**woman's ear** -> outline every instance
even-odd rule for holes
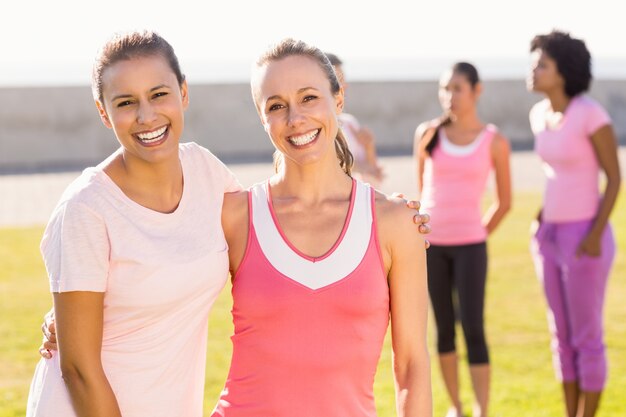
[[[476,98],[478,98],[482,95],[483,89],[483,84],[480,82],[478,82],[474,87],[474,93]]]
[[[106,127],[112,129],[112,123],[111,123],[103,103],[99,100],[95,100],[95,103],[99,113],[101,120]]]
[[[188,85],[186,80],[183,80],[183,82],[181,85],[181,95],[183,107],[184,111],[188,108],[189,102],[189,98]]]
[[[343,110],[344,104],[344,90],[342,86],[337,93],[335,95],[336,110],[335,110],[337,115],[341,114]]]

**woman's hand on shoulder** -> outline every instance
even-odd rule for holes
[[[417,231],[421,234],[428,234],[431,232],[431,228],[429,224],[430,220],[430,215],[427,213],[420,213],[421,204],[419,200],[407,200],[403,193],[393,192],[390,197],[393,199],[401,199],[405,203],[408,208],[415,210],[413,218],[413,223],[417,225]],[[425,247],[428,248],[431,244],[425,239]]]
[[[383,205],[383,216],[387,216],[388,226],[394,229],[393,233],[398,236],[403,235],[407,243],[420,243],[418,249],[423,249],[427,247],[427,242],[422,235],[430,232],[430,226],[427,224],[430,220],[430,215],[418,213],[421,205],[418,201],[407,201],[402,194],[394,194],[390,196],[385,196],[386,201]],[[411,224],[418,224],[418,233],[415,233],[414,227],[407,227]]]

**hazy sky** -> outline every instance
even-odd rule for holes
[[[251,61],[267,44],[287,36],[298,38],[337,54],[346,61],[347,73],[355,78],[407,76],[416,68],[424,74],[438,74],[448,62],[461,59],[492,65],[490,74],[498,74],[497,64],[502,61],[501,73],[516,75],[524,74],[528,61],[528,44],[533,35],[555,28],[564,29],[585,40],[594,58],[596,72],[626,78],[626,49],[622,43],[626,37],[624,17],[614,9],[621,0],[580,1],[576,0],[430,0],[396,1],[342,0],[290,1],[189,0],[161,1],[133,0],[74,0],[40,1],[5,0],[0,8],[3,18],[0,27],[0,85],[63,84],[88,84],[92,60],[99,46],[115,31],[149,28],[157,31],[173,45],[190,81],[245,79]],[[419,62],[419,66],[401,66],[398,62]]]

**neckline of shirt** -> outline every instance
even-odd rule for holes
[[[270,183],[269,184],[269,178],[264,185],[267,197],[267,202],[270,214],[275,227],[285,244],[296,254],[307,261],[314,262],[319,262],[331,256],[341,244],[345,236],[351,221],[355,203],[356,191],[356,180],[352,179],[350,199],[349,206],[346,218],[339,236],[330,249],[320,256],[314,257],[306,254],[301,251],[288,239],[281,226],[276,215],[272,199]]]
[[[156,220],[172,220],[180,217],[182,212],[184,212],[189,200],[190,188],[192,179],[192,175],[188,175],[189,168],[187,164],[186,158],[183,157],[183,153],[179,150],[179,160],[180,158],[183,177],[183,191],[178,205],[175,210],[169,213],[160,212],[144,206],[131,199],[124,192],[100,166],[97,167],[99,176],[102,180],[103,184],[110,190],[131,209],[144,216],[148,216]]]
[[[567,118],[571,110],[582,95],[582,93],[571,98],[567,105],[561,114],[560,120],[553,126],[548,125],[548,114],[556,114],[551,108],[551,104],[548,98],[544,99],[546,104],[542,114],[543,126],[544,130],[549,132],[560,131],[564,127]]]
[[[439,132],[442,148],[447,154],[454,156],[467,156],[473,153],[480,145],[484,139],[486,135],[487,129],[487,125],[479,132],[479,133],[469,144],[463,145],[454,144],[447,136],[444,128],[441,128]]]

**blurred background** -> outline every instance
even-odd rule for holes
[[[619,138],[626,141],[626,50],[620,45],[626,34],[621,15],[614,10],[616,3],[606,0],[592,2],[527,0],[523,2],[506,2],[491,0],[431,2],[395,0],[384,2],[320,0],[307,3],[288,1],[220,1],[194,2],[187,0],[169,2],[111,0],[101,3],[73,0],[54,2],[11,2],[3,6],[4,23],[0,27],[0,173],[19,173],[82,168],[103,159],[118,146],[112,133],[103,127],[96,113],[89,87],[92,61],[99,47],[114,31],[148,28],[158,31],[174,46],[191,88],[191,105],[188,112],[185,139],[203,144],[227,162],[267,161],[273,151],[254,109],[248,85],[251,62],[267,45],[285,36],[299,38],[341,57],[348,82],[346,109],[374,132],[380,155],[410,154],[416,124],[441,114],[437,98],[438,75],[457,60],[474,62],[486,84],[480,105],[482,118],[498,125],[516,149],[529,149],[533,144],[528,122],[528,110],[540,97],[527,92],[524,81],[529,65],[529,43],[534,35],[559,28],[585,40],[592,54],[594,77],[591,93],[610,112]]]
[[[376,2],[367,0],[265,1],[224,1],[70,0],[22,2],[11,0],[2,4],[0,31],[0,417],[23,416],[40,340],[39,325],[52,303],[38,246],[46,222],[63,189],[86,167],[104,159],[119,146],[112,132],[101,124],[89,89],[91,66],[97,50],[113,32],[148,28],[159,32],[173,45],[190,85],[190,107],[186,114],[185,141],[195,141],[209,148],[230,166],[245,187],[270,175],[272,147],[254,109],[249,87],[250,65],[267,45],[285,37],[296,37],[341,57],[347,81],[346,110],[372,130],[385,176],[381,189],[386,192],[399,191],[413,197],[416,192],[415,170],[411,156],[415,126],[440,114],[437,92],[439,74],[458,60],[475,63],[485,84],[479,108],[483,121],[496,124],[512,142],[513,210],[489,242],[490,264],[486,313],[487,330],[493,354],[492,416],[562,416],[561,394],[552,372],[544,302],[528,251],[528,228],[540,205],[543,174],[534,152],[527,111],[542,97],[526,91],[525,78],[529,68],[529,44],[534,35],[560,28],[585,41],[592,54],[594,79],[590,94],[609,111],[619,139],[622,173],[626,164],[626,34],[623,16],[616,1],[543,0],[505,1],[500,0],[396,1]],[[626,288],[626,222],[624,188],[613,215],[619,250],[606,304],[607,340],[611,373],[599,416],[626,416],[623,393],[626,385],[626,307],[622,301]],[[224,383],[230,357],[230,292],[224,290],[211,315],[205,409],[208,416]],[[375,389],[379,416],[394,416],[389,338],[382,353]],[[435,415],[443,415],[447,402],[434,355],[432,365]],[[461,367],[463,401],[471,405],[469,378],[464,363]]]

